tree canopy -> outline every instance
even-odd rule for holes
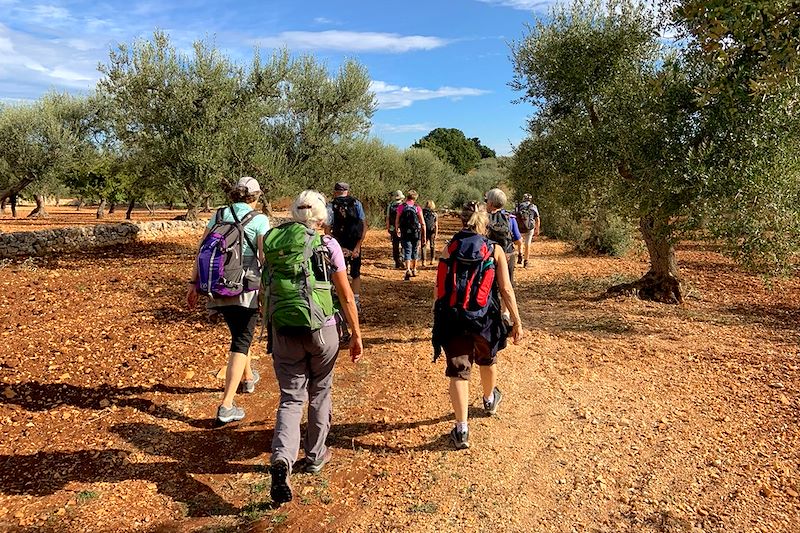
[[[796,90],[776,85],[761,97],[711,98],[728,79],[728,70],[708,60],[701,41],[691,39],[683,49],[661,44],[654,15],[642,2],[623,0],[577,0],[567,7],[555,7],[548,22],[538,21],[523,39],[512,46],[515,74],[512,84],[538,111],[529,121],[530,141],[522,144],[512,175],[516,188],[538,188],[551,201],[586,216],[616,215],[636,219],[650,255],[650,270],[641,280],[620,289],[637,291],[641,296],[666,301],[682,301],[681,279],[673,249],[676,241],[703,221],[717,228],[713,235],[727,238],[732,248],[753,258],[760,253],[764,267],[763,238],[767,232],[775,243],[773,269],[784,263],[795,242],[797,203],[777,202],[778,198],[796,199],[797,165],[790,147],[797,146],[796,122],[787,104],[796,100]],[[742,216],[744,205],[754,206],[763,218],[751,223],[765,226],[760,239],[752,239],[747,227],[726,222]],[[769,180],[780,168],[785,174],[785,180]],[[742,239],[754,244],[751,248],[741,246]],[[546,173],[546,182],[532,175]]]
[[[412,146],[418,148],[427,148],[444,161],[452,165],[456,172],[463,174],[473,169],[481,158],[481,152],[474,142],[466,137],[461,130],[453,128],[435,128]]]

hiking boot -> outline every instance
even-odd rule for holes
[[[217,411],[216,420],[219,424],[224,424],[235,421],[240,421],[245,417],[245,413],[243,409],[234,404],[233,404],[231,408],[227,408],[222,405],[219,406]]]
[[[288,479],[290,472],[289,463],[283,459],[278,459],[270,465],[271,483],[270,495],[273,502],[278,505],[291,501],[293,497],[292,490]]]
[[[411,270],[406,270],[404,278],[404,281],[410,281],[410,280],[412,276]]]
[[[450,438],[456,449],[465,449],[469,448],[468,435],[468,430],[464,431],[458,431],[457,427],[453,427],[450,433]]]
[[[330,449],[326,449],[326,452],[320,458],[313,462],[306,459],[306,462],[304,466],[304,472],[309,473],[316,474],[320,472],[326,464],[330,461],[332,457],[332,453]]]
[[[260,375],[257,370],[253,370],[253,379],[249,380],[244,379],[241,383],[242,393],[253,393],[255,390],[255,386],[260,380]]]
[[[414,277],[418,276],[417,275],[417,270],[415,269],[414,268],[411,272],[411,276]]]
[[[483,400],[483,404],[486,414],[490,416],[496,414],[498,407],[502,400],[503,396],[500,390],[495,386],[493,390],[492,400],[490,401]]]
[[[523,264],[523,268],[527,268],[528,266],[528,260],[524,260]]]
[[[519,265],[523,264],[523,261],[522,256],[518,256],[517,259],[517,264]]]

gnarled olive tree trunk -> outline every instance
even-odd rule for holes
[[[35,194],[34,199],[36,203],[36,207],[28,216],[28,218],[48,218],[49,216],[44,205],[44,197],[39,194]]]
[[[101,198],[96,212],[96,218],[99,219],[103,219],[105,216],[105,212],[106,200],[103,198]]]
[[[634,282],[614,286],[608,289],[607,294],[611,296],[621,294],[634,294],[643,299],[657,301],[665,303],[683,303],[682,286],[675,256],[675,252],[667,223],[651,214],[640,218],[640,230],[648,250],[650,259],[650,269],[643,277]]]
[[[126,220],[130,220],[132,215],[132,213],[135,207],[135,203],[136,203],[135,199],[130,199],[128,205],[125,218]]]

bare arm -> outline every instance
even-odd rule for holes
[[[538,236],[540,232],[540,216],[537,216],[535,220],[534,235],[534,236]]]
[[[495,245],[494,256],[496,264],[496,278],[498,282],[500,296],[507,309],[510,313],[513,321],[513,326],[511,334],[515,344],[519,342],[523,335],[521,320],[515,296],[514,290],[511,284],[505,252]]]
[[[425,245],[426,241],[426,225],[422,213],[421,209],[417,209],[417,216],[420,223],[421,229],[421,242],[423,246]]]
[[[332,273],[332,280],[336,289],[337,295],[339,300],[342,305],[342,310],[351,331],[350,350],[351,359],[355,362],[359,360],[363,353],[363,347],[357,309],[355,303],[355,299],[347,277],[346,271],[341,271]]]

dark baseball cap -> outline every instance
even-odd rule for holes
[[[349,191],[350,187],[348,183],[344,182],[337,182],[334,187],[334,191]]]

